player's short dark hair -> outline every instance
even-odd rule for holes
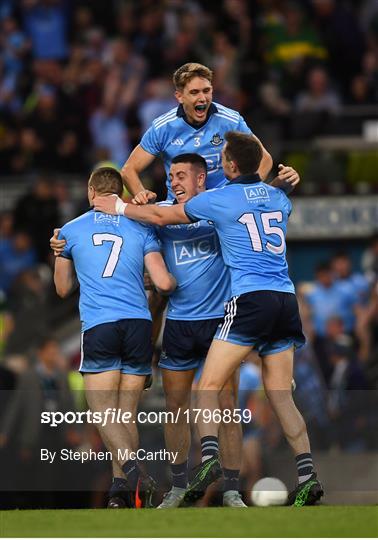
[[[100,167],[94,170],[91,175],[89,181],[89,185],[93,187],[98,193],[113,193],[121,196],[123,192],[123,185],[122,178],[119,172],[115,168],[109,167]]]
[[[189,163],[199,168],[207,175],[207,165],[206,161],[201,155],[194,153],[185,153],[177,155],[173,158],[171,162],[172,164],[183,163]]]
[[[196,77],[206,78],[211,84],[213,77],[213,72],[207,67],[201,64],[197,63],[186,63],[175,71],[173,75],[173,83],[176,89],[180,91],[184,88],[186,84]]]
[[[248,134],[236,131],[228,131],[225,135],[225,139],[227,143],[225,150],[225,156],[228,161],[233,161],[236,163],[241,174],[254,174],[258,169],[263,156],[262,146],[253,135]]]

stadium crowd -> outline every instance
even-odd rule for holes
[[[338,2],[334,0],[268,1],[224,0],[220,2],[193,0],[168,0],[157,3],[150,0],[139,2],[109,1],[105,15],[100,1],[38,0],[2,1],[0,15],[1,32],[0,49],[0,154],[3,174],[29,173],[40,169],[71,173],[87,171],[98,161],[108,159],[120,166],[152,120],[174,105],[170,77],[176,67],[195,58],[213,68],[215,100],[241,112],[253,129],[273,147],[281,139],[305,139],[327,133],[346,134],[351,130],[361,131],[361,118],[357,118],[357,125],[349,126],[340,117],[342,105],[374,105],[378,100],[378,11],[375,1]]]
[[[249,125],[259,134],[262,130],[268,147],[280,140],[307,140],[316,135],[345,132],[348,126],[338,120],[343,105],[374,105],[378,98],[378,9],[375,1],[339,2],[332,0],[309,0],[304,2],[227,0],[220,2],[193,0],[108,2],[105,14],[100,1],[31,0],[9,1],[0,1],[0,148],[1,174],[35,176],[28,192],[17,201],[14,208],[0,215],[0,343],[1,351],[0,374],[1,391],[0,442],[4,458],[16,450],[27,475],[35,463],[34,449],[42,445],[101,446],[96,430],[61,430],[52,441],[50,431],[39,431],[39,407],[84,408],[80,378],[75,375],[80,351],[64,354],[56,332],[58,320],[68,320],[75,315],[75,300],[58,301],[53,290],[49,241],[53,228],[83,212],[85,203],[72,201],[69,188],[58,176],[63,173],[87,175],[96,163],[108,160],[120,167],[153,119],[175,105],[170,75],[180,64],[195,59],[213,67],[215,99],[242,112]],[[308,345],[297,353],[295,395],[306,417],[314,449],[327,450],[334,447],[347,451],[378,449],[369,391],[378,388],[378,239],[374,236],[364,252],[357,272],[352,266],[348,253],[337,252],[314,270],[313,282],[296,283]],[[264,468],[263,454],[280,448],[282,437],[262,395],[258,359],[253,357],[241,369],[240,402],[253,409],[256,421],[245,429],[243,473],[247,490]],[[17,402],[17,388],[41,384],[42,391],[37,404]],[[156,162],[149,170],[150,186],[163,198],[161,165]],[[164,406],[158,374],[153,388],[143,401],[157,407]],[[106,470],[84,470],[87,477],[95,478],[94,490],[104,490]],[[9,444],[15,430],[15,417],[24,410],[29,413],[15,443]],[[51,403],[51,390],[58,390],[61,402]],[[89,504],[102,505],[101,500],[92,499]],[[51,497],[39,504],[53,504]],[[53,482],[43,489],[52,490]]]

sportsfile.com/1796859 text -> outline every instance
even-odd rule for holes
[[[252,419],[252,412],[248,409],[214,409],[216,410],[194,408],[190,409],[182,409],[180,408],[176,411],[139,411],[135,417],[130,411],[114,408],[109,408],[104,411],[92,411],[88,410],[79,412],[73,411],[61,412],[63,411],[43,411],[41,414],[41,423],[54,427],[63,424],[81,424],[86,423],[104,426],[110,423],[125,424],[129,423],[150,424],[158,424],[177,423],[184,420],[188,423],[197,423],[201,421],[204,423],[216,422],[214,423],[249,423]]]

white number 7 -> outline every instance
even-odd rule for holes
[[[111,242],[113,243],[110,254],[103,272],[101,276],[105,278],[112,277],[117,264],[119,259],[121,249],[123,242],[123,238],[119,236],[113,234],[105,233],[98,233],[93,235],[93,244],[96,246],[102,245],[105,242]]]

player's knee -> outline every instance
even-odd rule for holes
[[[233,392],[231,390],[229,391],[222,391],[219,396],[219,404],[221,409],[224,410],[232,410],[236,408],[237,408],[237,399]]]
[[[204,379],[200,381],[198,385],[198,391],[214,391],[219,392],[221,391],[221,387],[217,382],[216,380],[212,379]]]
[[[170,412],[177,413],[178,410],[181,409],[189,408],[189,403],[187,394],[175,393],[171,393],[173,394],[166,394],[166,408],[167,412]]]

